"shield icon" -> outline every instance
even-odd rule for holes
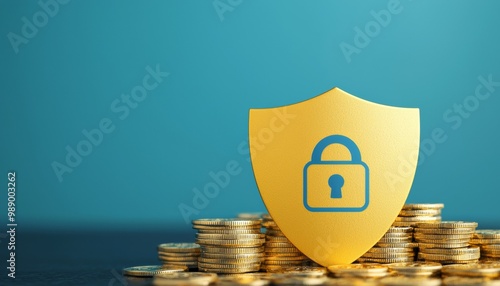
[[[419,110],[415,108],[403,108],[381,105],[358,98],[339,89],[335,88],[318,96],[302,102],[281,107],[264,109],[251,109],[249,116],[249,136],[252,167],[260,194],[269,212],[286,237],[302,252],[310,258],[323,266],[352,263],[374,245],[385,233],[398,215],[408,196],[417,166],[420,136]]]

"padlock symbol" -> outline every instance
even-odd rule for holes
[[[340,135],[331,135],[324,138],[318,142],[313,151],[311,161],[306,164],[303,171],[303,202],[306,209],[312,212],[361,212],[367,208],[369,204],[369,169],[366,163],[361,160],[361,154],[359,149],[355,142],[346,136]],[[351,160],[347,161],[343,160],[322,160],[323,150],[333,144],[339,144],[347,148],[351,156]]]

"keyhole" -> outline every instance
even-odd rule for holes
[[[344,179],[341,175],[335,174],[329,178],[328,183],[331,189],[331,198],[342,198],[342,194],[341,190],[344,184]]]

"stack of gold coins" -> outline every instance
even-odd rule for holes
[[[197,267],[198,262],[198,258],[200,255],[200,245],[193,243],[165,243],[158,245],[158,258],[162,261],[164,265],[177,265],[186,266],[192,269]]]
[[[392,226],[414,226],[420,222],[437,222],[441,221],[441,211],[444,207],[444,204],[437,203],[439,204],[405,204],[403,208],[400,212],[398,216]]]
[[[390,227],[384,236],[379,240],[375,246],[358,259],[358,262],[365,263],[393,263],[412,262],[415,258],[415,249],[418,245],[413,242],[413,227]]]
[[[473,245],[478,245],[481,249],[481,261],[500,261],[500,230],[476,230],[470,242]],[[493,245],[499,245],[497,246],[491,246]]]
[[[434,277],[439,276],[442,266],[440,263],[430,262],[411,262],[407,263],[395,263],[387,265],[392,273],[401,276],[418,278],[419,277]]]
[[[306,265],[310,262],[310,259],[303,254],[288,240],[269,214],[265,214],[261,217],[263,218],[262,225],[266,230],[265,255],[265,259],[262,264],[262,270],[267,270],[268,266],[272,268],[276,266],[284,267]]]
[[[469,242],[477,226],[476,222],[450,221],[436,223],[418,223],[414,235],[419,247],[418,259],[432,262],[438,262],[442,264],[467,263],[472,263],[477,262],[480,257],[480,249],[476,246],[470,246]]]
[[[199,219],[193,221],[193,228],[197,229],[196,241],[201,247],[201,254],[198,261],[198,267],[201,271],[217,273],[242,273],[259,271],[264,255],[264,249],[265,235],[260,232],[261,224],[261,219],[250,219],[234,218],[232,219]]]

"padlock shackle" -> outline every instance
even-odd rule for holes
[[[354,141],[347,137],[342,135],[331,135],[324,138],[320,141],[318,143],[315,147],[312,153],[312,162],[318,162],[322,161],[321,158],[324,149],[330,145],[335,144],[340,144],[346,147],[349,151],[351,155],[351,161],[356,162],[361,162],[361,156],[360,151]]]

